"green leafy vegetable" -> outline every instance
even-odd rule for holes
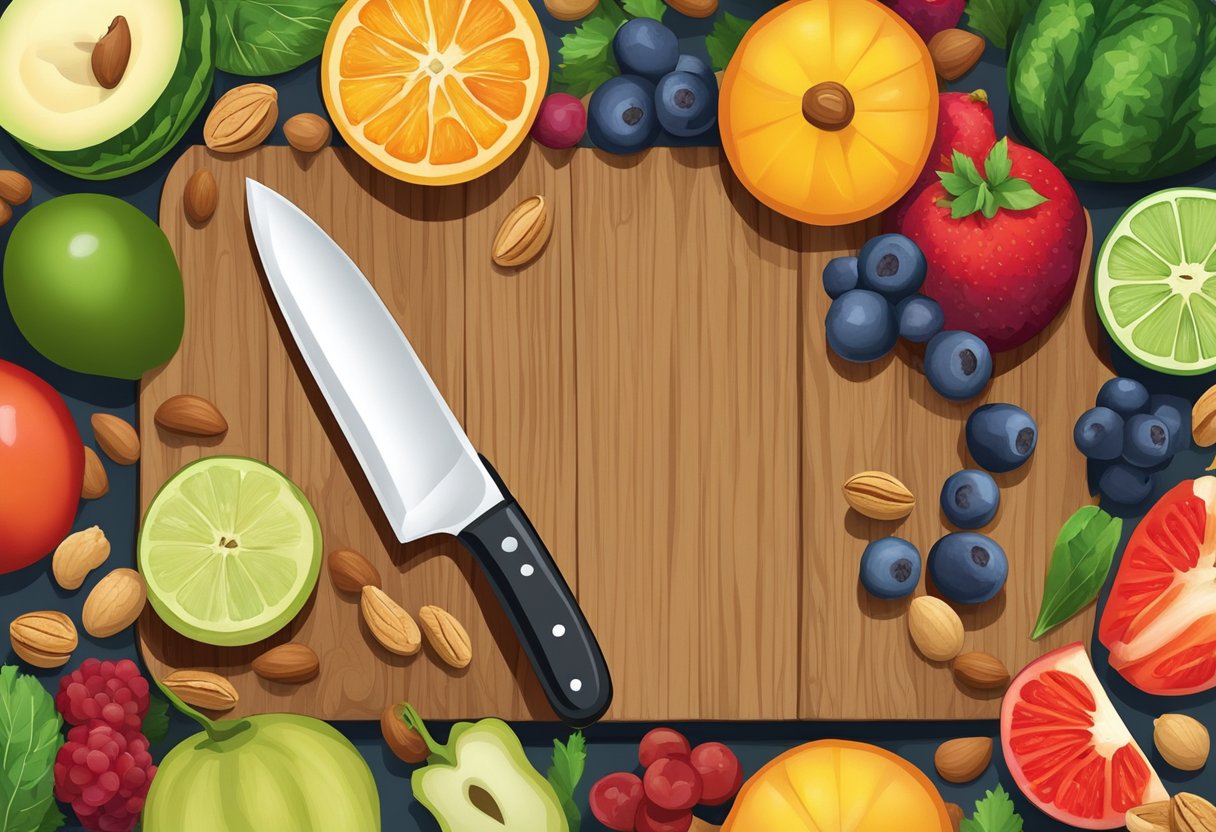
[[[745,20],[725,12],[721,18],[716,21],[710,33],[706,38],[706,45],[713,69],[717,71],[724,70],[738,47],[744,35],[754,21]]]
[[[1011,41],[1020,23],[1034,5],[1035,0],[969,0],[967,7],[967,25],[981,34],[999,48],[1006,49]]]
[[[626,18],[624,12],[616,5],[615,0],[601,0],[597,9],[570,33],[562,37],[562,45],[559,50],[562,61],[553,77],[554,87],[577,97],[581,97],[592,91],[604,82],[618,75],[619,70],[612,52],[611,45],[615,33]]]
[[[666,4],[661,0],[623,0],[623,8],[626,13],[636,18],[649,18],[657,21],[661,21],[667,9]]]
[[[64,820],[53,799],[53,766],[56,754],[63,741],[60,731],[61,721],[51,697],[36,678],[18,674],[16,666],[4,666],[0,671],[0,797],[0,830],[7,832],[50,832],[63,826]]]
[[[937,172],[945,190],[954,198],[943,200],[940,204],[951,208],[951,216],[957,220],[981,211],[987,219],[994,218],[999,209],[1017,211],[1030,209],[1048,200],[1037,193],[1027,180],[1010,177],[1012,164],[1008,156],[1008,142],[1004,137],[992,149],[984,163],[985,173],[981,174],[972,159],[957,149],[952,152],[952,170]]]
[[[212,0],[216,18],[216,64],[221,70],[243,76],[262,76],[278,74],[295,68],[320,55],[331,23],[344,0]]]
[[[570,832],[578,832],[581,824],[581,814],[574,797],[575,790],[583,774],[586,756],[586,746],[583,734],[579,731],[571,735],[565,744],[555,739],[552,764],[547,773],[547,778],[556,793],[568,822]]]
[[[977,801],[975,810],[971,817],[962,821],[959,832],[1023,832],[1023,819],[1015,812],[1012,800],[999,783],[994,791],[987,791],[985,797]]]
[[[1122,533],[1122,520],[1111,516],[1096,506],[1085,506],[1073,514],[1061,529],[1056,540],[1047,574],[1039,616],[1031,637],[1037,639],[1068,619],[1096,599],[1108,575]]]
[[[154,692],[149,696],[149,705],[142,723],[142,732],[151,744],[159,743],[166,737],[169,728],[168,701]]]

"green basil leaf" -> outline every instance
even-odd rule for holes
[[[52,698],[36,677],[18,674],[16,666],[0,667],[0,756],[0,830],[7,832],[46,832],[61,825],[62,815],[58,814],[53,795],[54,781],[53,766],[57,751],[64,741],[60,731],[61,722]]]
[[[291,70],[320,55],[331,23],[344,0],[212,0],[216,21],[217,43],[216,65],[220,69],[237,75],[258,77],[277,74]]]
[[[1056,540],[1047,574],[1039,616],[1030,638],[1037,639],[1076,614],[1096,599],[1108,575],[1122,532],[1122,520],[1111,516],[1096,506],[1085,506],[1074,513],[1062,527]]]

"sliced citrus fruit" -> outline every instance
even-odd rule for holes
[[[1136,203],[1122,216],[1102,247],[1095,274],[1095,292],[1098,311],[1107,331],[1120,348],[1139,363],[1162,372],[1177,375],[1198,375],[1216,369],[1216,191],[1200,188],[1175,188],[1154,193]]]
[[[744,784],[724,825],[723,832],[887,832],[949,832],[953,827],[941,796],[927,777],[911,764],[883,748],[863,743],[835,740],[822,740],[799,746],[772,760]]]
[[[1004,696],[1001,715],[1001,737],[1005,761],[1023,794],[1046,814],[1070,826],[1083,829],[1122,829],[1127,810],[1143,804],[1168,799],[1168,794],[1102,688],[1083,645],[1078,642],[1047,654],[1028,665],[1014,680]]]
[[[185,466],[162,487],[147,510],[138,544],[138,564],[146,582],[149,601],[163,620],[179,633],[204,643],[228,646],[250,644],[272,635],[292,620],[305,603],[317,582],[322,552],[322,539],[318,519],[303,493],[281,473],[257,460],[235,457],[209,457]]]
[[[370,164],[393,177],[410,182],[435,185],[454,184],[473,179],[501,165],[526,137],[541,103],[549,71],[549,59],[540,23],[528,0],[349,0],[338,12],[329,31],[322,58],[322,90],[328,110],[342,136]]]
[[[1110,665],[1140,690],[1159,695],[1186,695],[1216,688],[1216,477],[1207,476],[1182,482],[1161,497],[1136,528],[1127,545],[1102,616],[1099,632],[1100,641],[1111,651]]]
[[[924,41],[891,9],[872,0],[789,0],[765,14],[747,31],[724,74],[719,104],[722,144],[735,174],[758,199],[784,215],[812,224],[839,225],[872,217],[894,204],[916,181],[935,137],[939,91],[935,71]]]

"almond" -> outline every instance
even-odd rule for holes
[[[421,736],[405,722],[403,714],[404,710],[404,703],[390,706],[383,711],[380,722],[383,736],[386,744],[397,757],[406,763],[415,764],[425,761],[429,755],[429,749]]]
[[[360,608],[364,619],[374,638],[388,651],[399,655],[408,656],[416,654],[421,646],[421,634],[417,624],[409,613],[376,586],[366,585],[361,590]]]
[[[961,654],[954,660],[953,669],[956,677],[965,685],[980,690],[997,690],[1006,687],[1010,680],[1010,674],[1000,659],[988,653],[978,651]]]
[[[56,582],[62,589],[75,590],[81,586],[89,573],[107,560],[111,551],[110,544],[102,530],[96,525],[70,535],[62,541],[55,551],[52,560],[52,572]]]
[[[471,641],[466,630],[454,616],[439,607],[431,605],[422,607],[418,615],[429,643],[443,661],[452,667],[458,669],[466,668],[472,660]]]
[[[107,413],[96,413],[90,418],[97,444],[110,459],[121,465],[131,465],[140,459],[141,446],[137,432],[129,423],[117,416]]]
[[[931,596],[921,596],[914,599],[909,607],[908,618],[909,633],[917,649],[929,660],[943,662],[952,660],[962,651],[965,634],[963,624],[957,613],[944,600]]]
[[[957,80],[973,68],[982,57],[985,47],[985,40],[978,35],[961,29],[954,28],[940,31],[931,38],[928,44],[929,52],[938,75],[948,81]]]
[[[500,226],[493,242],[492,249],[492,261],[501,267],[516,267],[524,265],[536,257],[547,243],[552,231],[552,215],[543,196],[535,195],[524,200],[509,213]]]
[[[23,614],[10,623],[10,640],[14,653],[25,662],[38,668],[55,668],[64,665],[78,645],[78,638],[75,626],[67,615],[56,611],[40,611]]]
[[[379,571],[368,559],[358,552],[346,549],[339,549],[329,554],[328,567],[332,581],[340,591],[359,594],[365,586],[382,587],[382,581]]]
[[[718,0],[667,0],[667,5],[681,14],[694,18],[709,18],[718,10]]]
[[[969,737],[951,740],[943,743],[937,749],[934,759],[935,767],[942,778],[949,782],[959,784],[974,780],[984,773],[992,759],[993,751],[993,740],[987,737]]]
[[[544,5],[549,14],[558,20],[569,21],[577,21],[590,14],[598,6],[598,0],[545,0]]]
[[[107,31],[92,49],[91,58],[91,66],[95,79],[104,89],[113,89],[118,86],[126,72],[132,51],[132,39],[129,26],[125,17],[117,16],[112,21]]]
[[[259,676],[268,680],[287,683],[303,683],[317,676],[319,672],[319,659],[316,653],[307,645],[296,643],[287,643],[271,649],[254,659],[252,663],[253,670]]]
[[[248,83],[230,90],[218,100],[206,120],[203,130],[205,144],[213,150],[224,153],[239,153],[257,147],[269,136],[278,119],[278,94],[274,88],[260,83]]]
[[[97,499],[108,493],[109,487],[108,476],[100,459],[92,447],[84,446],[83,450],[85,458],[81,497],[88,500]]]
[[[10,221],[13,215],[12,208],[7,202],[0,198],[0,227],[2,227]]]
[[[1170,832],[1170,816],[1172,807],[1171,801],[1166,800],[1143,805],[1126,811],[1125,824],[1128,832]]]
[[[327,146],[330,142],[332,129],[329,122],[321,116],[311,113],[302,113],[289,118],[284,125],[284,134],[289,144],[297,150],[306,153],[315,153]]]
[[[217,711],[230,710],[239,703],[239,695],[233,685],[227,679],[212,672],[195,670],[178,670],[163,679],[162,684],[184,702],[192,706]]]
[[[204,437],[215,436],[225,433],[228,429],[228,424],[222,414],[215,405],[202,397],[186,394],[179,394],[169,398],[158,407],[154,417],[155,422],[164,429],[179,433]]]
[[[21,205],[30,199],[32,195],[32,183],[27,177],[16,171],[10,170],[0,170],[0,199],[12,205]]]
[[[1192,412],[1192,433],[1195,444],[1205,448],[1216,444],[1216,384],[1207,390],[1194,404]]]
[[[1210,751],[1210,739],[1208,729],[1201,723],[1192,717],[1180,714],[1166,714],[1154,721],[1154,742],[1163,759],[1170,765],[1182,771],[1196,771],[1205,767]]]
[[[141,614],[147,598],[145,581],[139,573],[129,568],[119,568],[110,572],[95,586],[86,599],[82,612],[82,623],[87,633],[96,638],[105,638],[115,635],[133,624]]]
[[[892,475],[876,471],[864,471],[849,478],[844,484],[843,489],[846,502],[855,510],[867,517],[877,520],[895,520],[904,518],[912,512],[915,506],[915,498],[909,489]]]
[[[946,803],[945,805],[951,824],[951,829],[955,832],[959,832],[962,822],[965,818],[964,810],[958,804],[952,803]]]
[[[218,185],[212,173],[206,169],[198,169],[189,178],[183,192],[183,209],[188,219],[195,225],[202,225],[209,221],[214,214],[218,206],[219,196]]]
[[[1174,796],[1171,802],[1171,832],[1216,832],[1216,806],[1205,799],[1194,794],[1182,792]]]

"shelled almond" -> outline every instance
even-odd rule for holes
[[[913,599],[908,612],[908,626],[911,639],[921,654],[932,661],[949,661],[958,656],[963,646],[965,633],[962,621],[956,612],[942,600],[933,596],[921,596]]]
[[[122,418],[108,413],[96,413],[91,416],[91,422],[98,447],[113,461],[122,465],[131,465],[140,459],[141,447],[139,437],[133,426]]]
[[[212,672],[196,670],[178,670],[170,674],[162,680],[162,684],[184,702],[192,706],[217,711],[230,710],[239,703],[239,694],[229,680]]]
[[[888,473],[877,471],[863,471],[849,478],[843,485],[844,497],[849,506],[864,516],[877,520],[895,520],[904,518],[912,512],[915,506],[915,499],[911,491],[899,480]]]
[[[234,154],[249,150],[263,143],[273,129],[278,120],[278,93],[273,87],[259,83],[248,83],[228,91],[217,101],[205,122],[203,130],[204,143],[211,149],[219,152]]]
[[[991,654],[979,651],[961,654],[953,660],[953,670],[956,677],[961,682],[969,687],[979,690],[998,690],[1007,686],[1010,680],[1009,672],[1001,660]]]
[[[444,662],[453,668],[460,669],[467,667],[472,659],[472,649],[470,637],[461,623],[451,614],[439,607],[432,605],[421,607],[419,615],[423,630],[430,645]]]
[[[66,664],[78,644],[78,635],[74,624],[68,616],[58,611],[38,611],[24,614],[11,621],[9,629],[11,647],[18,657],[30,665],[41,668],[55,668]]]
[[[993,754],[993,740],[988,737],[964,737],[944,742],[937,749],[934,759],[935,768],[944,780],[958,784],[969,782],[976,779],[987,769]]]
[[[84,456],[84,475],[81,494],[82,498],[87,500],[98,499],[108,493],[109,487],[109,480],[103,464],[95,451],[90,447],[84,446],[83,450]]]
[[[519,267],[533,260],[547,244],[552,231],[552,214],[543,195],[535,195],[524,200],[511,211],[502,222],[493,242],[492,249],[492,261],[502,267]]]
[[[133,625],[141,614],[147,599],[146,585],[140,572],[127,568],[119,568],[110,572],[95,586],[86,599],[82,612],[82,623],[87,633],[96,638],[106,638],[114,635]]]
[[[89,573],[107,560],[111,551],[111,546],[103,531],[96,525],[89,528],[72,534],[65,538],[56,549],[52,558],[52,573],[57,584],[63,589],[76,590],[81,586]]]
[[[302,113],[289,118],[284,125],[284,134],[290,146],[303,153],[314,153],[319,151],[329,144],[331,137],[332,129],[329,122],[321,116],[313,113]]]
[[[219,189],[213,174],[208,169],[198,169],[188,179],[183,192],[183,209],[188,219],[196,225],[202,225],[211,219],[218,207]]]
[[[940,31],[929,40],[928,47],[937,75],[948,81],[957,80],[972,69],[982,57],[986,44],[982,37],[966,30],[954,28]]]
[[[369,630],[378,643],[391,653],[404,656],[415,655],[421,649],[421,633],[417,624],[409,613],[376,586],[363,586],[360,604],[361,612]]]
[[[288,683],[299,684],[310,680],[318,675],[320,664],[317,654],[307,645],[296,643],[288,643],[275,647],[252,660],[252,668],[257,675],[267,680]]]
[[[382,581],[379,571],[368,559],[358,552],[347,549],[339,549],[331,553],[327,560],[328,569],[333,582],[340,591],[360,594],[365,586],[382,587]]]
[[[9,170],[0,170],[0,200],[14,206],[24,204],[32,197],[32,183],[27,177],[17,171]]]
[[[1168,764],[1182,771],[1196,771],[1205,767],[1210,751],[1210,738],[1208,730],[1202,723],[1192,717],[1181,714],[1165,714],[1154,721],[1154,742],[1157,749]]]
[[[193,436],[208,437],[223,434],[228,430],[228,423],[218,408],[210,401],[199,396],[188,394],[178,394],[164,401],[157,409],[154,416],[156,424],[169,431]]]

